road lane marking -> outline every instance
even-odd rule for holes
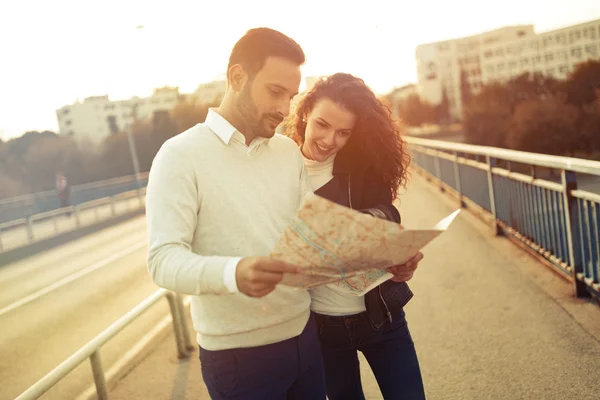
[[[116,260],[134,252],[147,245],[145,240],[134,245],[128,247],[79,271],[60,280],[21,299],[1,309],[0,310],[0,316],[12,311],[38,299],[43,296],[68,284]]]

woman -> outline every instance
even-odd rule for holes
[[[300,146],[305,159],[309,179],[316,194],[342,205],[392,221],[400,223],[400,214],[392,204],[398,188],[406,183],[408,155],[387,107],[383,105],[361,79],[348,74],[338,73],[321,80],[302,98],[288,126],[289,132]],[[354,296],[335,283],[311,289],[312,309],[317,317],[326,373],[328,399],[333,400],[364,399],[361,383],[357,350],[362,352],[370,365],[385,399],[425,399],[423,384],[415,349],[407,325],[403,308],[413,295],[406,283],[388,280],[363,296]]]

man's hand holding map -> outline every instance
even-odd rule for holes
[[[286,275],[281,284],[301,288],[307,288],[335,282],[339,286],[345,288],[352,294],[361,295],[394,276],[387,272],[386,268],[407,262],[427,244],[447,229],[460,210],[454,212],[442,220],[433,229],[404,229],[398,224],[371,216],[334,203],[316,195],[309,195],[285,231],[282,237],[271,254],[275,258],[300,267],[302,273]]]

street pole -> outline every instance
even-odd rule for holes
[[[139,167],[139,163],[135,146],[135,144],[132,132],[132,127],[127,129],[127,134],[129,146],[130,154],[132,159],[134,172],[137,188],[141,190],[141,184],[139,178],[140,172]]]
[[[138,158],[133,135],[133,127],[137,119],[137,110],[138,104],[132,104],[132,115],[134,122],[126,129],[129,146],[129,149],[132,161],[136,184],[138,189],[141,189],[139,161]],[[135,27],[137,31],[141,31],[144,28],[142,24]]]

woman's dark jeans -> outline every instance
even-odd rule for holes
[[[333,400],[365,400],[360,377],[359,361],[357,351],[361,351],[370,365],[384,398],[398,400],[425,400],[423,383],[415,348],[407,325],[404,312],[395,316],[392,323],[387,323],[378,329],[373,326],[365,313],[341,317],[335,317],[317,314],[317,322],[324,360],[328,399]]]

